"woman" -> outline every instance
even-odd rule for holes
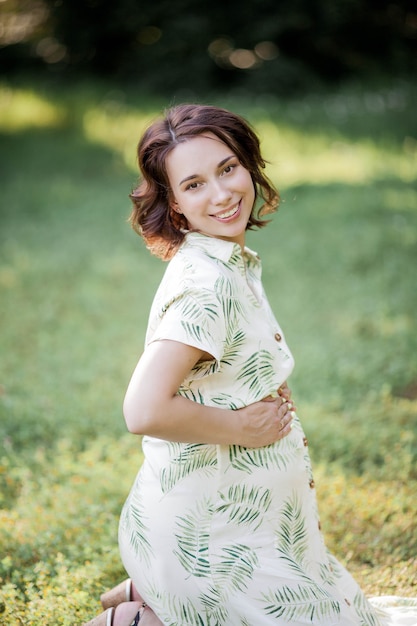
[[[117,608],[113,625],[122,626],[132,623],[179,626],[300,626],[304,624],[356,626],[376,626],[391,623],[385,615],[371,606],[351,576],[326,549],[320,528],[307,442],[290,400],[291,393],[286,383],[294,361],[262,288],[260,259],[245,244],[246,230],[266,224],[259,217],[276,209],[279,196],[265,175],[258,137],[243,118],[220,108],[197,105],[179,105],[149,127],[137,146],[142,182],[132,195],[134,206],[130,221],[153,253],[170,262],[152,305],[144,351],[130,381],[124,403],[124,414],[129,431],[143,436],[144,463],[127,499],[120,520],[119,540],[122,560],[134,584],[126,599],[135,601]],[[103,602],[119,604],[114,590]],[[112,624],[110,611],[101,618]]]

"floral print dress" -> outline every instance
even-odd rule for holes
[[[298,626],[309,624],[324,626],[380,626],[391,623],[383,611],[370,605],[354,580],[327,550],[322,537],[306,437],[297,416],[291,434],[274,444],[261,448],[171,442],[145,436],[142,442],[144,461],[122,511],[119,530],[119,545],[124,566],[142,595],[164,624],[172,626]],[[145,344],[168,338],[200,348],[214,359],[198,363],[183,382],[177,393],[195,402],[210,406],[238,409],[274,393],[290,375],[294,364],[282,331],[271,310],[262,287],[260,261],[255,253],[234,243],[188,232],[185,241],[168,266],[152,306]]]

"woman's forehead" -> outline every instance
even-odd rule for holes
[[[190,138],[177,144],[173,150],[167,155],[166,165],[167,171],[170,176],[177,175],[181,175],[185,172],[188,173],[197,173],[207,167],[218,167],[221,162],[225,159],[234,156],[234,152],[220,139],[213,134],[205,133]]]

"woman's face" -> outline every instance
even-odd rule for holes
[[[211,133],[197,136],[177,145],[169,154],[166,161],[167,172],[171,189],[171,208],[185,216],[190,229],[195,229],[207,235],[244,245],[246,228],[255,200],[255,190],[250,173],[240,163],[237,157],[226,144]]]

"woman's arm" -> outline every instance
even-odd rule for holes
[[[206,443],[230,445],[234,444],[249,447],[259,447],[271,444],[290,432],[292,416],[291,405],[279,397],[267,402],[257,402],[238,410],[230,410],[205,406],[177,395],[178,388],[193,367],[203,356],[202,350],[171,340],[161,340],[151,343],[145,350],[133,374],[126,393],[123,409],[127,427],[131,433],[152,436],[167,440],[191,443]]]

